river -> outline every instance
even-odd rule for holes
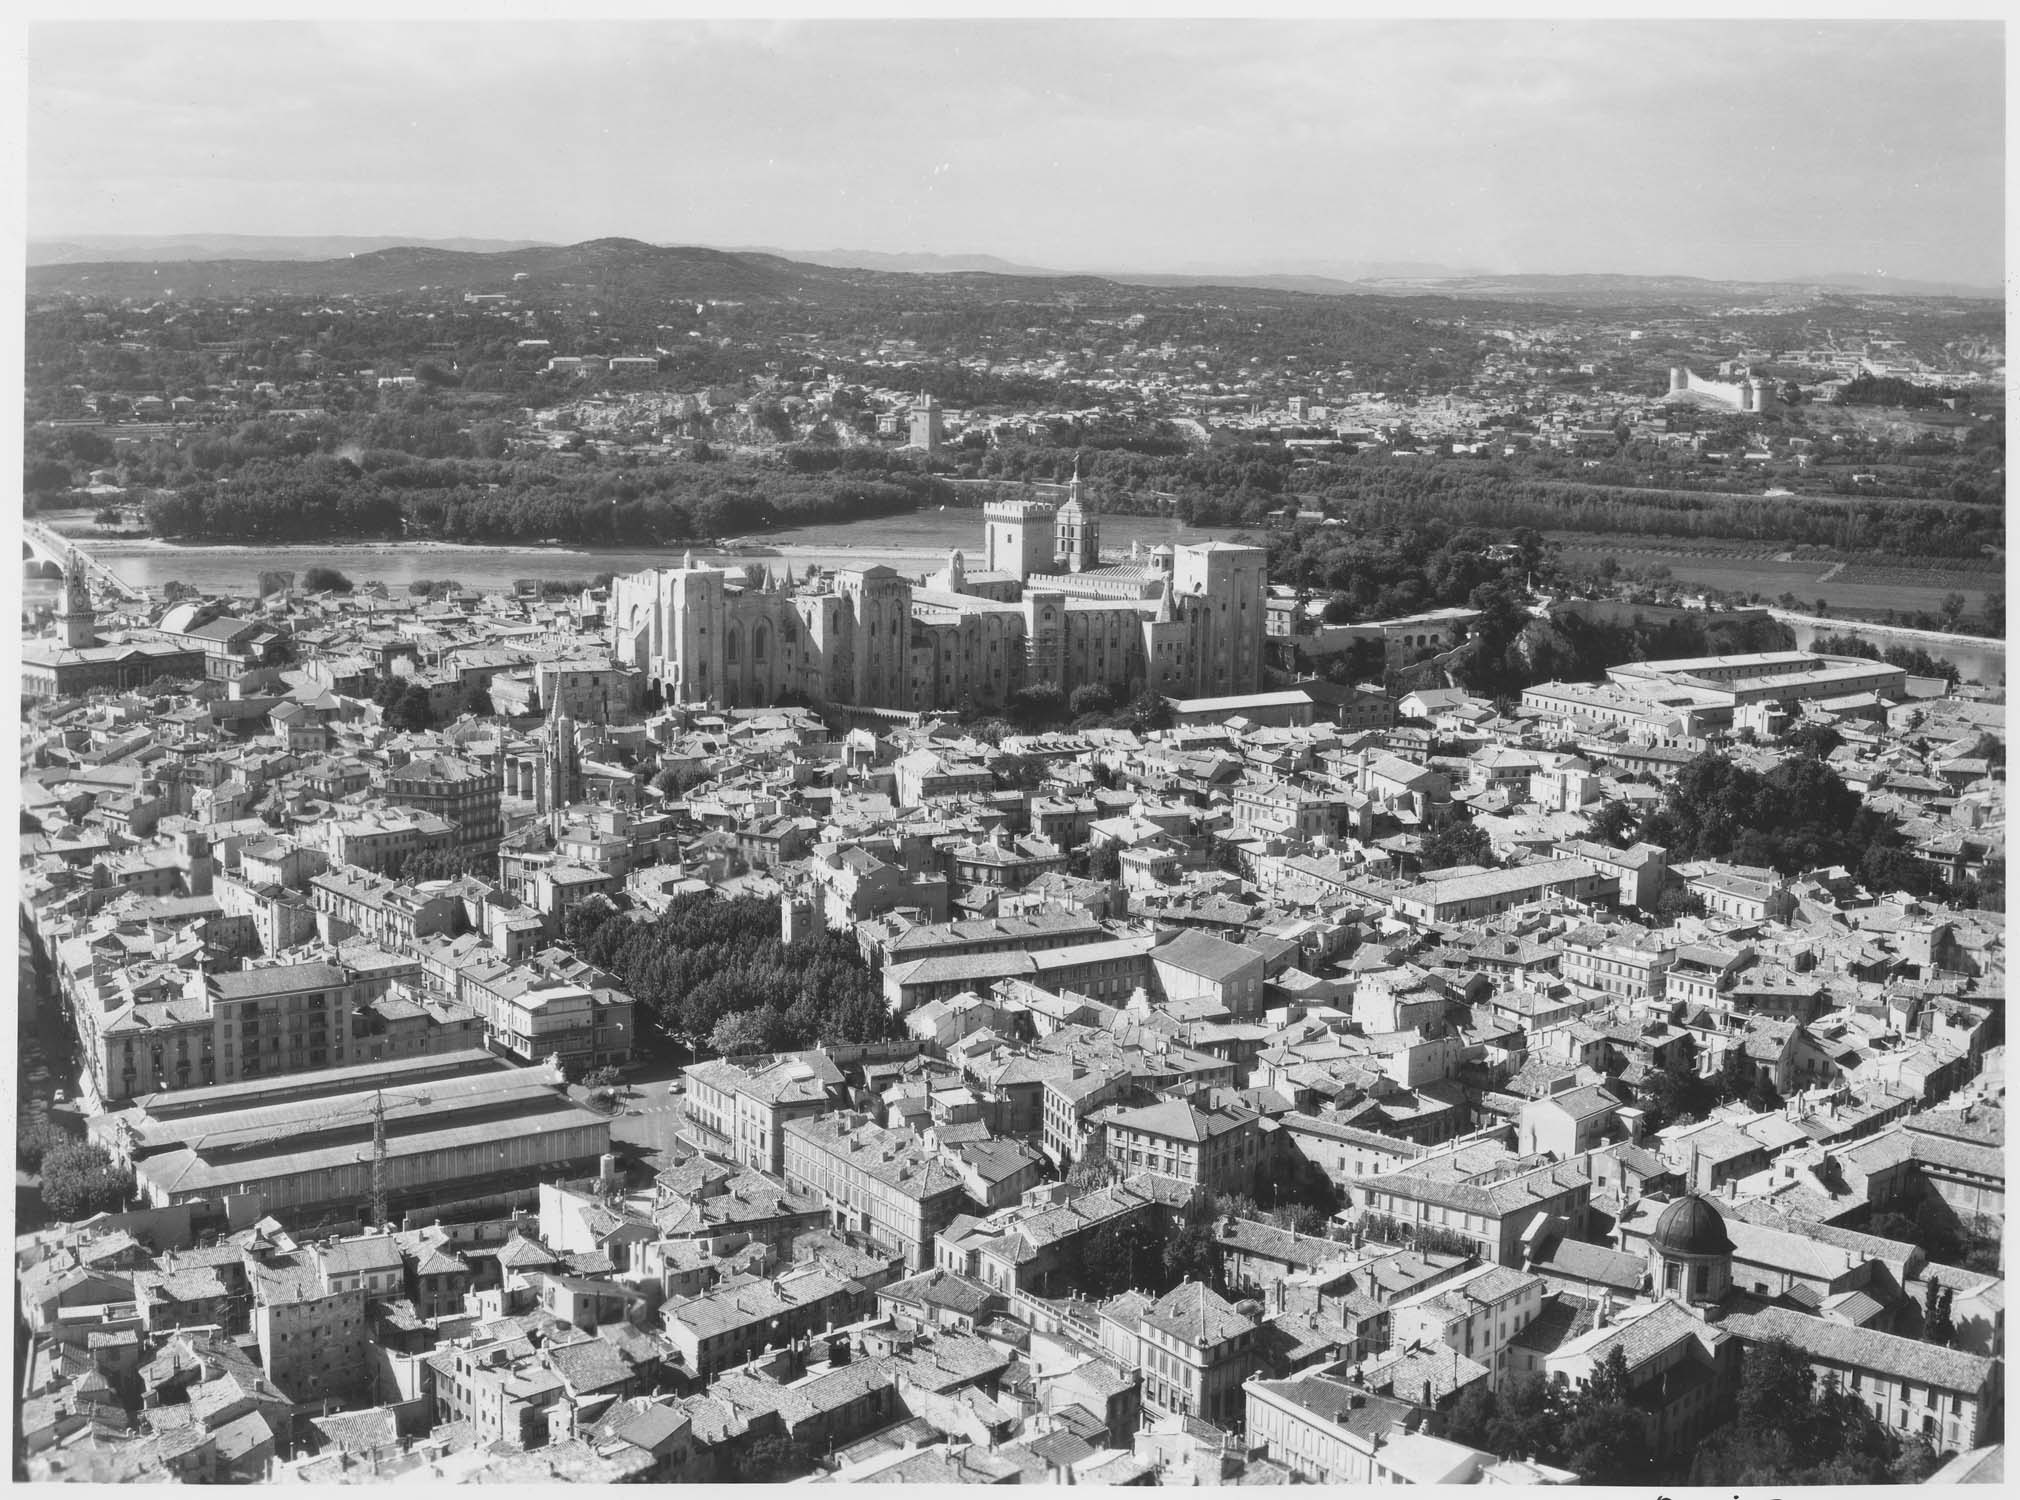
[[[291,546],[249,546],[167,543],[149,539],[90,538],[88,514],[59,513],[42,517],[64,533],[77,536],[91,554],[137,587],[155,589],[175,580],[208,594],[249,595],[263,570],[303,572],[313,565],[334,567],[358,584],[375,579],[397,590],[418,579],[447,579],[478,589],[508,588],[515,579],[586,579],[600,573],[626,573],[678,562],[686,548],[622,549],[377,542]],[[912,576],[938,571],[952,550],[961,549],[971,570],[981,568],[984,517],[979,509],[951,507],[871,520],[776,530],[759,538],[764,554],[733,559],[804,569],[811,564],[850,567],[884,564]],[[1101,519],[1104,550],[1234,538],[1235,528],[1184,526],[1169,518],[1107,515]],[[54,586],[29,582],[27,597],[54,596]],[[721,552],[696,547],[696,558],[726,560]]]
[[[449,579],[480,589],[509,588],[515,579],[586,579],[600,573],[624,573],[678,562],[684,549],[611,549],[378,542],[266,547],[170,543],[147,539],[108,540],[90,537],[91,512],[66,510],[39,517],[66,534],[78,536],[96,558],[138,587],[155,589],[176,580],[210,594],[248,595],[264,570],[303,572],[315,564],[335,567],[356,582],[378,580],[396,591],[419,579]],[[696,557],[757,562],[803,570],[810,564],[858,567],[884,563],[912,577],[939,570],[950,551],[961,548],[972,570],[981,564],[983,517],[977,508],[949,507],[878,519],[783,529],[763,535],[763,555],[732,559],[719,551],[696,549]],[[1831,620],[1823,631],[1855,634],[1883,648],[1906,643],[1955,662],[1966,680],[1995,685],[2005,681],[2005,643],[1895,631]],[[1185,526],[1170,518],[1111,515],[1101,518],[1104,549],[1235,538],[1236,528]],[[29,579],[23,589],[27,604],[55,599],[56,585]],[[1799,647],[1806,648],[1821,630],[1790,620]],[[1696,571],[1689,560],[1675,559],[1680,576]],[[1726,564],[1724,559],[1702,559],[1706,571]]]
[[[1884,651],[1899,647],[1926,650],[1931,656],[1952,662],[1958,669],[1962,680],[1988,686],[2004,685],[2006,670],[2006,643],[1989,639],[1796,615],[1776,610],[1771,613],[1792,631],[1796,648],[1807,651],[1820,636],[1849,635]]]

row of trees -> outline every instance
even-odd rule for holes
[[[1845,406],[1880,406],[1913,409],[1933,408],[1959,396],[1963,393],[1953,388],[1925,386],[1896,377],[1862,374],[1845,382],[1834,396],[1834,404]]]
[[[1961,676],[1958,666],[1947,659],[1935,657],[1924,649],[1901,646],[1888,647],[1884,651],[1870,642],[1847,632],[1816,638],[1811,649],[1819,653],[1849,656],[1878,661],[1901,668],[1914,675],[1941,678],[1953,687]],[[2003,619],[2003,596],[2001,596],[2000,611]]]

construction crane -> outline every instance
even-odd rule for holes
[[[385,1225],[387,1210],[385,1176],[386,1149],[384,1127],[383,1091],[375,1091],[373,1111],[373,1145],[369,1202],[370,1228]]]
[[[385,1226],[387,1219],[386,1147],[384,1105],[387,1090],[376,1089],[372,1109],[372,1143],[370,1184],[368,1205],[369,1227]],[[428,1106],[433,1101],[428,1094],[394,1094],[395,1099],[408,1099],[421,1106]]]

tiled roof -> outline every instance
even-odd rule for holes
[[[955,1273],[936,1269],[919,1274],[881,1289],[880,1297],[978,1316],[1000,1295],[983,1283]]]
[[[1631,1253],[1568,1238],[1561,1238],[1533,1266],[1537,1272],[1607,1287],[1627,1294],[1639,1290],[1647,1274],[1642,1258]]]
[[[1363,1192],[1387,1192],[1416,1201],[1493,1217],[1519,1212],[1547,1198],[1590,1181],[1582,1162],[1545,1165],[1489,1184],[1442,1179],[1411,1170],[1363,1180]]]
[[[634,1377],[631,1367],[611,1344],[600,1338],[590,1337],[566,1344],[550,1345],[544,1353],[547,1361],[576,1393],[601,1392],[626,1384]]]
[[[398,1441],[397,1425],[392,1411],[384,1406],[365,1410],[342,1412],[311,1418],[312,1423],[333,1446],[346,1453],[357,1453],[394,1447]]]
[[[1153,962],[1168,964],[1210,981],[1223,983],[1253,968],[1260,971],[1264,957],[1257,951],[1224,941],[1190,928],[1161,946],[1150,950]]]
[[[1806,1316],[1788,1309],[1767,1307],[1756,1312],[1727,1314],[1720,1327],[1754,1343],[1783,1339],[1814,1358],[1967,1395],[1979,1392],[1997,1368],[1996,1360],[1866,1328],[1855,1328],[1823,1318]]]
[[[398,1270],[403,1264],[403,1256],[394,1235],[378,1234],[340,1240],[316,1247],[313,1253],[326,1274],[341,1275]]]
[[[1096,1119],[1105,1124],[1165,1138],[1197,1143],[1240,1129],[1256,1120],[1253,1113],[1238,1106],[1204,1112],[1188,1100],[1167,1099],[1145,1106],[1109,1106],[1098,1112]]]
[[[1436,1346],[1427,1349],[1393,1350],[1365,1361],[1356,1371],[1359,1381],[1372,1390],[1389,1393],[1401,1400],[1420,1401],[1427,1390],[1433,1403],[1474,1382],[1489,1378],[1488,1368],[1448,1347]]]
[[[1412,1408],[1409,1402],[1370,1393],[1344,1381],[1322,1376],[1308,1376],[1291,1380],[1258,1382],[1259,1387],[1365,1439],[1389,1433],[1403,1425]]]
[[[1622,1348],[1631,1371],[1637,1369],[1672,1347],[1681,1339],[1707,1337],[1715,1341],[1722,1339],[1715,1326],[1702,1323],[1695,1314],[1673,1300],[1657,1302],[1647,1310],[1578,1340],[1578,1352],[1589,1356],[1597,1363],[1605,1360],[1615,1346]]]
[[[1215,1346],[1255,1327],[1254,1322],[1202,1283],[1187,1282],[1174,1289],[1143,1312],[1143,1320],[1195,1347],[1205,1348]]]
[[[1592,1330],[1599,1306],[1598,1301],[1560,1292],[1545,1297],[1539,1311],[1511,1340],[1511,1345],[1543,1354],[1552,1353],[1564,1344]]]

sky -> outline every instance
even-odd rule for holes
[[[1323,271],[1407,262],[1492,272],[1667,274],[1753,280],[1849,273],[1994,285],[2004,282],[2004,31],[1997,22],[1816,21],[862,21],[534,23],[38,23],[29,28],[27,192],[29,236],[210,233],[518,238],[567,242],[615,234],[664,243],[975,254],[1061,269]]]

